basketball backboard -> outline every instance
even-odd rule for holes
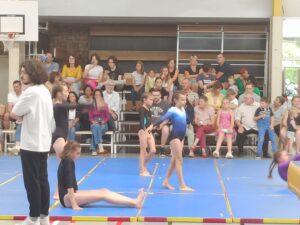
[[[12,1],[0,0],[0,40],[5,41],[9,38],[7,34],[12,33],[16,33],[19,34],[15,37],[15,41],[38,41],[38,1]]]

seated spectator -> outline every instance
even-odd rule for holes
[[[195,116],[194,119],[196,136],[194,144],[191,146],[189,154],[190,157],[194,157],[194,153],[198,143],[199,143],[201,149],[202,155],[202,157],[206,158],[207,157],[206,140],[206,134],[209,134],[215,131],[214,125],[215,121],[215,112],[213,108],[209,106],[208,106],[207,102],[208,100],[206,96],[200,96],[199,98],[198,105],[195,106],[194,111]]]
[[[278,137],[279,137],[280,133],[280,125],[284,115],[284,113],[286,110],[286,106],[284,97],[280,96],[277,96],[274,101],[272,106],[271,107],[273,111],[274,117],[274,130]]]
[[[255,88],[254,89],[254,93],[259,96],[260,96],[260,90],[255,86],[257,86],[257,82],[254,76],[249,74],[248,69],[246,67],[242,67],[239,72],[240,75],[239,78],[236,79],[235,84],[237,85],[239,92],[238,91],[238,96],[239,96],[245,92],[246,84],[248,83],[252,83]]]
[[[226,90],[228,86],[228,77],[233,74],[232,71],[231,65],[226,62],[225,59],[224,55],[221,53],[217,55],[217,62],[218,64],[216,68],[216,80],[217,80],[222,84]]]
[[[212,90],[204,95],[208,98],[208,105],[214,108],[215,111],[219,110],[222,104],[222,101],[224,97],[221,93],[222,88],[223,88],[222,84],[218,81],[216,81],[212,87]]]
[[[136,105],[136,101],[140,99],[142,94],[144,93],[144,87],[145,79],[146,73],[145,75],[143,63],[142,61],[137,61],[135,66],[136,70],[132,73],[133,81],[133,87],[131,92],[131,96],[132,104],[133,104],[132,111],[136,111],[137,110]]]
[[[153,98],[153,103],[150,109],[151,113],[151,120],[152,124],[157,124],[161,116],[163,116],[168,110],[171,106],[168,101],[162,99],[161,91],[157,89],[151,89],[151,93]],[[165,156],[165,146],[169,137],[170,129],[168,124],[162,123],[159,128],[160,129],[154,130],[153,131],[153,132],[158,133],[161,137],[161,142],[160,149],[159,153],[161,157]]]
[[[161,92],[161,98],[166,101],[168,101],[169,97],[169,93],[162,87],[163,82],[161,77],[157,77],[155,80],[154,88],[153,89],[158,90]],[[152,89],[150,89],[150,93],[152,90]],[[170,100],[169,103],[171,102]]]
[[[122,90],[123,86],[124,86],[125,82],[123,79],[124,72],[123,74],[123,72],[118,65],[118,61],[116,57],[114,56],[109,56],[107,60],[108,66],[107,68],[108,72],[109,79],[114,80],[115,80],[115,85],[117,90]]]
[[[48,89],[50,92],[51,94],[52,92],[52,88],[56,85],[60,85],[62,81],[62,78],[60,73],[58,72],[51,72],[49,78],[49,79],[45,84]]]
[[[192,55],[190,58],[190,63],[189,67],[185,68],[184,73],[184,77],[190,80],[192,80],[196,81],[196,79],[199,73],[200,67],[198,65],[198,57],[196,55]]]
[[[288,133],[287,135],[288,127],[288,110],[286,110],[283,117],[280,132],[280,141],[283,147],[286,147],[288,144]],[[298,109],[298,114],[300,114],[300,96],[296,95],[295,97],[294,95],[291,101],[291,106]],[[295,133],[296,141],[300,142],[300,130],[297,130]],[[300,146],[300,144],[297,145]]]
[[[175,59],[169,59],[168,62],[167,66],[169,71],[170,77],[171,75],[172,82],[174,86],[173,88],[173,92],[177,91],[178,90],[180,85],[179,86],[179,81],[178,79],[179,75],[179,71],[176,67],[176,63]]]
[[[80,96],[78,103],[79,104],[81,109],[80,114],[79,122],[80,126],[80,130],[85,131],[90,130],[89,113],[90,108],[93,103],[93,91],[91,87],[87,85],[84,89],[84,95]]]
[[[149,73],[146,75],[145,82],[145,91],[146,93],[150,92],[151,89],[154,88],[156,78],[157,78],[155,71],[152,68],[150,71],[149,69]]]
[[[109,109],[110,119],[108,123],[108,130],[115,130],[115,122],[116,120],[117,122],[120,109],[120,106],[121,102],[119,94],[115,91],[114,92],[115,85],[115,81],[110,79],[106,81],[105,87],[105,91],[103,92],[103,96],[104,100],[108,106]]]
[[[173,83],[172,79],[170,75],[167,67],[163,67],[161,70],[161,77],[163,82],[162,86],[169,94],[169,101],[171,101],[173,94]]]
[[[75,92],[78,97],[80,89],[81,88],[82,70],[81,66],[78,64],[74,56],[70,54],[69,58],[69,62],[65,65],[63,66],[62,73],[62,78],[63,78],[65,83],[67,84],[70,89],[70,90]]]
[[[235,84],[235,80],[233,75],[230,75],[228,78],[228,89],[227,90],[231,89],[236,92],[236,96],[238,93],[238,88]]]
[[[109,115],[109,110],[108,106],[105,102],[101,90],[96,89],[94,93],[94,100],[93,105],[90,111],[89,112],[89,118],[91,126],[92,138],[92,139],[90,147],[93,156],[97,156],[96,148],[100,154],[105,152],[105,151],[102,144],[103,142],[103,137],[105,133],[108,129],[107,122],[108,124],[110,113]]]
[[[184,93],[187,97],[187,99],[192,106],[194,107],[196,104],[199,98],[199,97],[198,93],[197,93],[193,91],[192,91],[191,87],[191,83],[189,79],[185,78],[182,81],[182,89],[183,95]]]
[[[198,89],[198,93],[202,95],[203,94],[207,93],[211,88],[213,85],[215,81],[215,77],[211,74],[211,66],[206,64],[202,66],[202,70],[201,68],[200,71],[201,72],[197,77]]]
[[[237,96],[237,92],[232,89],[228,89],[227,94],[227,96],[225,96],[229,99],[230,103],[230,106],[231,110],[235,110],[238,106],[238,101],[236,97]]]
[[[194,121],[194,104],[196,104],[197,103],[192,104],[188,99],[188,97],[187,97],[185,109],[186,113],[187,121],[186,135],[184,136],[187,136],[188,148],[190,149],[194,143],[195,141],[194,129],[193,125]],[[197,98],[196,103],[198,100]]]
[[[239,101],[239,105],[241,105],[243,102],[245,93],[246,94],[251,94],[254,100],[254,101],[259,103],[260,101],[260,96],[254,93],[254,87],[252,83],[248,82],[246,85],[244,94],[240,95],[238,101]]]
[[[43,60],[46,67],[47,73],[49,77],[51,73],[52,72],[59,72],[59,64],[56,62],[54,62],[54,58],[53,53],[49,52],[45,54],[47,55],[46,56],[44,60]]]
[[[83,76],[84,80],[84,84],[92,87],[93,91],[95,90],[98,84],[98,82],[102,80],[103,74],[103,68],[104,67],[100,66],[100,57],[96,54],[92,54],[90,60],[90,64],[86,65],[85,68]]]
[[[257,127],[257,125],[253,118],[258,107],[259,107],[259,103],[254,101],[253,94],[249,93],[245,93],[243,102],[237,109],[235,117],[235,121],[238,128],[237,133],[236,141],[238,148],[238,156],[242,156],[243,154],[243,148],[247,135],[252,134],[258,134]],[[264,139],[263,148],[264,157],[268,157],[268,142],[269,140],[267,134],[266,134]]]
[[[68,136],[67,140],[70,141],[74,141],[76,136],[75,132],[79,129],[79,125],[80,111],[78,107],[78,97],[76,93],[72,91],[70,92],[69,93],[68,98],[67,100],[70,106],[74,106],[74,108],[70,108],[69,111],[68,118],[69,116],[69,125]]]
[[[16,104],[22,93],[22,86],[20,81],[19,80],[15,80],[13,83],[13,91],[9,93],[8,92],[7,103],[7,113],[9,114],[4,117],[8,118],[8,125],[10,121],[10,114],[12,110],[14,105]],[[20,151],[20,144],[21,132],[22,122],[20,119],[19,121],[15,121],[16,127],[16,131],[15,136],[16,144],[12,148],[8,148],[8,150],[14,154],[18,154]]]

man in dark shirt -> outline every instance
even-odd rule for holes
[[[232,76],[232,70],[231,65],[226,62],[225,63],[225,58],[223,54],[221,53],[217,55],[217,62],[218,64],[216,68],[216,80],[218,80],[223,84],[224,88],[227,88],[228,84],[228,78],[231,74]]]
[[[151,92],[154,101],[152,107],[150,108],[151,114],[151,119],[153,124],[157,124],[160,118],[160,117],[166,113],[170,107],[170,105],[167,101],[163,100],[162,101],[162,96],[161,91],[156,89],[152,89]],[[169,125],[164,125],[158,130],[157,131],[158,134],[161,134],[161,140],[160,155],[163,156],[165,155],[165,147],[169,134],[170,130]]]

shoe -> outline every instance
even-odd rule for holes
[[[159,156],[162,158],[166,157],[165,151],[165,147],[160,147],[160,152]]]
[[[263,154],[263,158],[272,158],[269,154],[265,154],[264,156]]]
[[[187,155],[191,158],[194,158],[194,152],[190,150],[189,155]]]
[[[234,158],[231,152],[227,152],[226,156],[224,156],[228,159],[233,159]]]
[[[256,154],[256,158],[254,159],[258,160],[261,160],[261,156],[257,153]]]
[[[10,148],[8,148],[8,151],[15,155],[18,155],[20,151],[20,146],[16,146],[18,145],[14,146]]]
[[[15,224],[18,225],[40,225],[40,219],[39,218],[35,221],[33,221],[29,218],[31,217],[27,217],[23,222]]]
[[[47,216],[43,218],[40,218],[40,225],[51,225],[50,221],[49,216]]]
[[[97,152],[96,151],[92,151],[91,155],[93,156],[97,156]]]
[[[244,155],[244,154],[243,150],[239,150],[238,153],[238,157],[243,157]]]
[[[202,158],[207,158],[208,156],[205,149],[202,149]]]
[[[213,155],[215,158],[219,158],[220,156],[219,157],[219,152],[218,151],[214,151],[213,154]]]

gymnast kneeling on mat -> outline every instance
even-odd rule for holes
[[[71,208],[75,210],[81,210],[83,206],[94,202],[101,201],[105,201],[113,204],[126,206],[130,207],[141,208],[142,204],[145,194],[143,189],[140,189],[137,198],[130,198],[111,191],[107,189],[89,190],[78,190],[75,173],[75,165],[74,161],[78,159],[80,156],[81,151],[80,146],[77,142],[69,141],[65,146],[61,155],[61,161],[59,165],[58,172],[58,177],[59,199],[62,205],[65,207]]]
[[[283,180],[287,181],[288,173],[288,169],[291,161],[300,161],[300,153],[295,156],[292,158],[290,157],[288,152],[285,150],[282,150],[275,152],[273,156],[273,160],[271,164],[269,169],[269,173],[268,178],[272,178],[272,173],[274,168],[278,163],[278,171],[279,175]]]

